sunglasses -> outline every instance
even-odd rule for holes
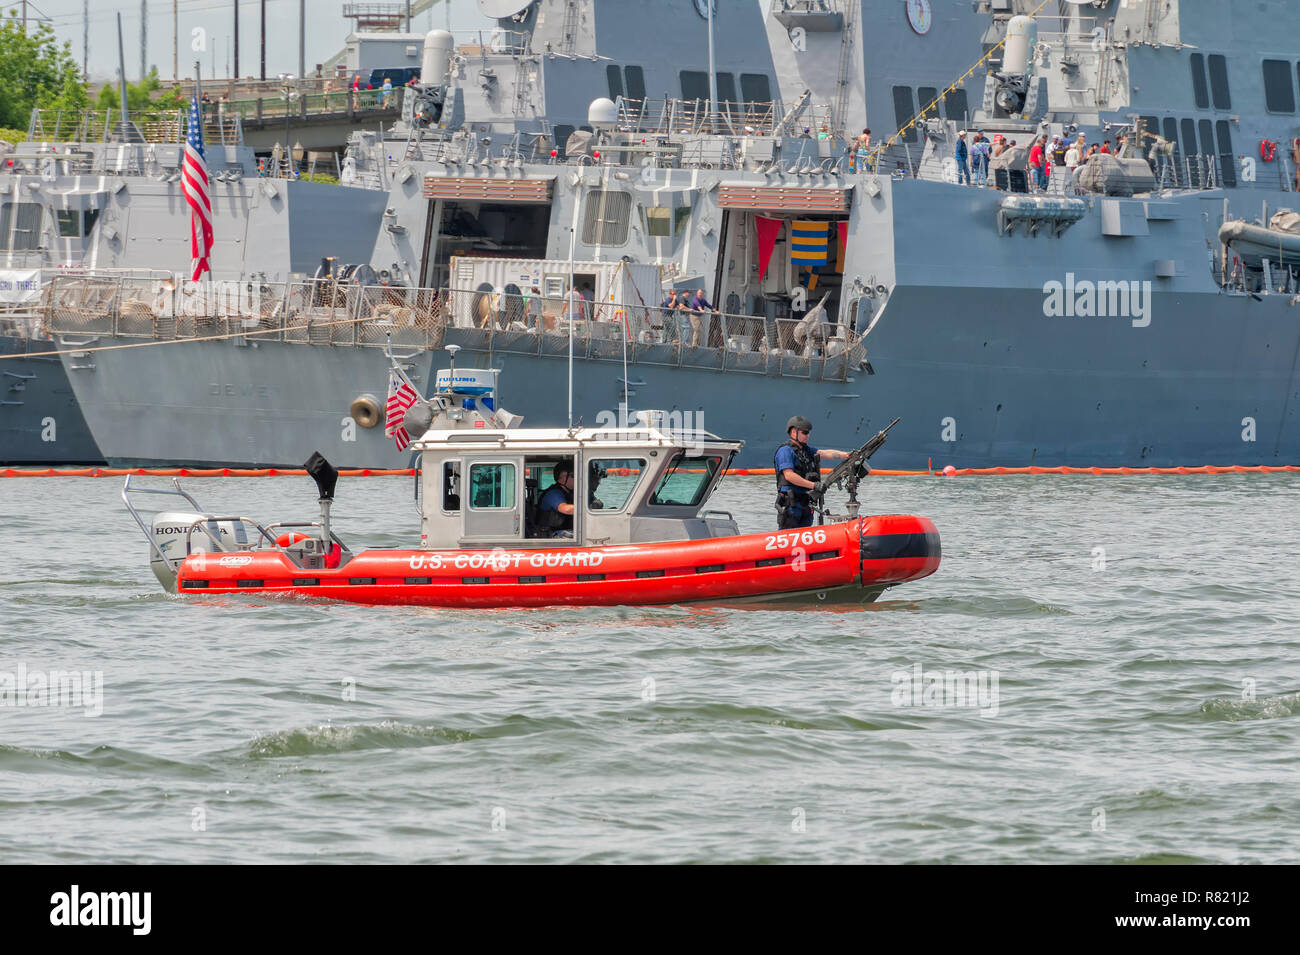
[[[795,429],[798,434],[808,435],[812,434],[810,430],[799,429]]]

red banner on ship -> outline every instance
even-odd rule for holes
[[[760,282],[764,279],[769,266],[776,242],[781,230],[784,220],[767,218],[755,215],[755,221],[758,244],[760,275]]]

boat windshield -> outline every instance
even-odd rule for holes
[[[720,456],[688,456],[684,454],[678,456],[660,481],[649,501],[650,505],[679,506],[697,506],[701,504],[708,489],[721,466],[722,460]]]

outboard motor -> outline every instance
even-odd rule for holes
[[[163,511],[153,517],[149,533],[154,546],[150,548],[150,565],[155,575],[166,591],[175,592],[176,573],[180,562],[193,552],[207,554],[247,550],[251,543],[245,527],[241,522],[211,520],[212,515],[183,511]],[[190,528],[198,521],[204,521],[190,533]]]

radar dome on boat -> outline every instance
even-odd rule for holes
[[[592,100],[588,110],[588,123],[595,129],[611,129],[615,126],[617,119],[617,108],[613,101],[604,97]]]

